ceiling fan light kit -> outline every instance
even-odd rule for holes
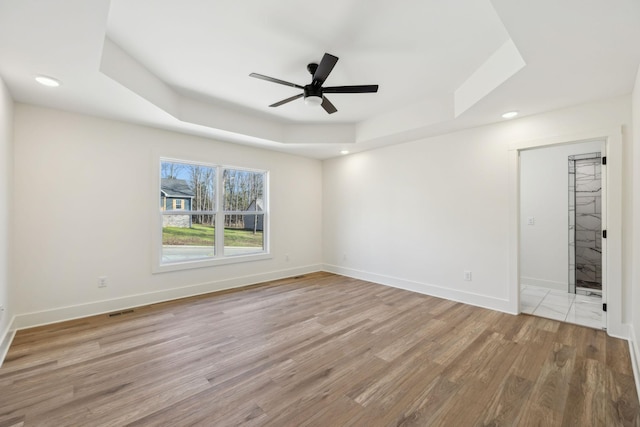
[[[312,81],[309,85],[304,86],[252,72],[250,76],[256,78],[287,86],[303,89],[303,93],[288,98],[270,105],[270,107],[277,107],[297,99],[304,97],[305,104],[311,106],[321,105],[328,114],[338,112],[336,108],[324,95],[324,93],[375,93],[378,89],[378,85],[340,86],[326,88],[322,86],[338,61],[338,57],[325,53],[319,64],[311,63],[307,65],[307,69],[312,76]]]
[[[304,97],[304,101],[307,106],[316,107],[314,106],[319,106],[322,104],[323,100],[324,99],[320,96],[314,95],[309,95]]]

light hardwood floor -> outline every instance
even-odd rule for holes
[[[137,308],[134,312],[113,317],[102,315],[18,332],[0,372],[0,426],[59,426],[184,425],[221,426],[247,425],[270,426],[529,426],[639,426],[639,407],[626,341],[610,338],[602,331],[525,315],[514,316],[326,273],[318,273],[248,288]]]

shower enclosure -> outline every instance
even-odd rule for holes
[[[589,154],[573,155],[568,157],[569,171],[569,293],[602,294],[602,224],[601,217],[602,213],[601,156],[600,152]]]

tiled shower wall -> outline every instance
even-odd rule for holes
[[[569,258],[569,277],[570,291],[575,293],[575,287],[597,290],[602,290],[601,210],[601,160],[600,153],[593,154],[569,156],[569,245],[570,249]]]

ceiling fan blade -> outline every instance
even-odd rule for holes
[[[337,112],[337,110],[335,106],[325,97],[323,97],[323,100],[321,105],[325,110],[328,114],[332,114],[336,112]]]
[[[329,87],[323,88],[323,93],[373,93],[378,91],[378,85],[357,85],[353,86],[343,86]]]
[[[321,86],[327,78],[338,61],[338,57],[325,53],[314,74],[312,84],[316,85]]]
[[[302,93],[291,97],[275,103],[271,105],[268,106],[270,107],[277,107],[282,105],[300,98],[304,96],[303,95]]]
[[[248,76],[264,80],[271,82],[280,84],[301,89],[304,89],[303,86],[298,85],[293,83],[278,79],[263,75],[256,73],[252,73]]]

